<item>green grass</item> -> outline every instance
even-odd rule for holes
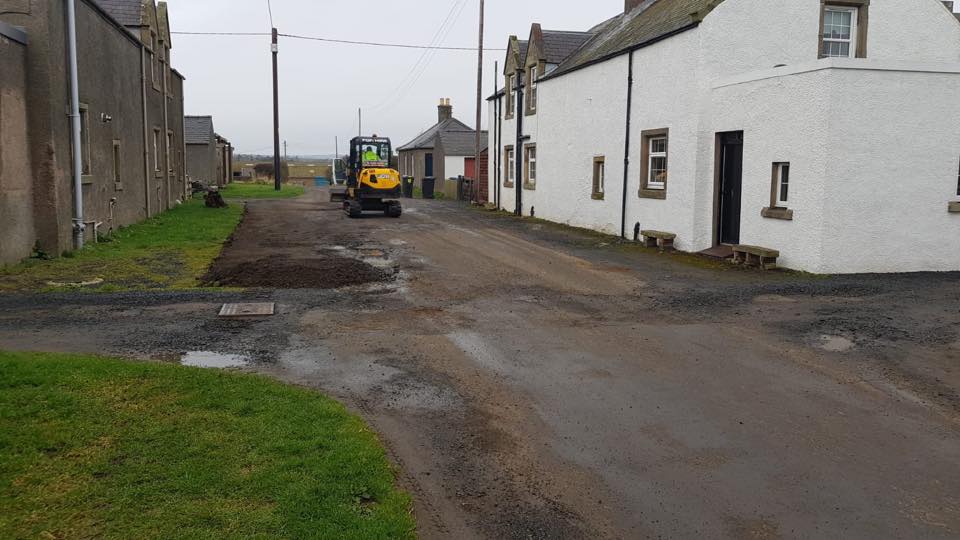
[[[75,283],[103,279],[103,284],[83,290],[109,291],[139,289],[180,289],[197,287],[201,276],[220,252],[223,244],[239,223],[243,210],[242,204],[233,204],[227,209],[207,209],[201,200],[193,200],[142,223],[118,230],[105,242],[90,244],[85,249],[54,260],[31,259],[18,265],[0,268],[0,292],[55,290],[59,287],[50,283]]]
[[[395,476],[374,433],[337,403],[321,395],[254,376],[160,364],[135,363],[87,356],[16,353],[0,354],[0,538],[207,538],[306,538],[347,539],[414,538],[409,496],[395,489]]]
[[[220,190],[225,198],[232,199],[283,199],[299,197],[304,194],[305,190],[302,186],[288,185],[282,185],[280,192],[275,191],[273,184],[243,183],[233,183]]]

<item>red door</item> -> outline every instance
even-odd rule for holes
[[[469,158],[465,158],[465,172],[464,174],[465,178],[474,179],[476,178],[476,159],[472,157],[467,157]]]

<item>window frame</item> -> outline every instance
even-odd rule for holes
[[[817,57],[821,59],[828,58],[867,58],[867,52],[869,17],[869,8],[871,0],[820,0],[820,27],[818,39],[818,48]],[[849,57],[832,57],[824,55],[824,44],[825,16],[828,9],[853,10],[853,16],[850,40],[851,47]]]
[[[162,170],[160,164],[160,147],[161,141],[160,136],[162,132],[161,127],[154,127],[153,130],[154,170],[156,176],[162,176]]]
[[[123,187],[121,170],[122,162],[122,147],[121,140],[115,138],[112,143],[113,155],[113,178],[115,191],[122,191]]]
[[[960,197],[960,160],[958,160],[958,164],[957,185],[957,196]]]
[[[528,87],[526,105],[527,105],[526,112],[527,115],[531,115],[536,114],[538,103],[538,90],[537,79],[539,72],[539,65],[533,65],[528,69],[527,78],[530,83]]]
[[[790,195],[790,187],[792,183],[792,178],[790,177],[791,163],[787,161],[778,161],[772,163],[771,176],[770,199],[770,206],[763,208],[761,212],[762,217],[766,218],[790,221],[793,220],[793,210],[788,207]],[[782,200],[783,176],[784,168],[787,172],[787,200]]]
[[[666,199],[669,181],[669,157],[670,151],[669,128],[662,128],[641,131],[641,138],[642,143],[641,152],[641,165],[639,198]],[[666,179],[660,182],[650,182],[650,176],[652,172],[652,162],[654,157],[664,157]],[[651,150],[652,142],[661,139],[665,139],[665,150],[661,155],[651,156]]]
[[[603,200],[605,196],[605,156],[595,156],[593,159],[593,171],[592,194],[592,199],[597,200]]]
[[[516,74],[508,74],[506,77],[505,88],[507,100],[505,111],[505,119],[513,119],[515,111],[516,91],[515,83],[516,79]]]
[[[166,144],[168,157],[167,161],[168,169],[168,173],[170,176],[174,176],[175,163],[174,163],[172,150],[174,141],[174,134],[173,130],[168,130],[166,134]]]
[[[511,145],[504,147],[504,164],[505,168],[504,181],[504,187],[512,187],[515,185],[516,167],[516,156],[515,147]]]
[[[79,107],[81,132],[80,135],[80,142],[81,176],[88,177],[93,176],[92,163],[92,157],[90,139],[90,123],[89,106],[84,103],[80,103]]]
[[[531,190],[535,189],[537,181],[537,174],[536,170],[537,160],[537,148],[535,143],[533,143],[524,145],[524,188]],[[531,178],[531,170],[534,172]]]

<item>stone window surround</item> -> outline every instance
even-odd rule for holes
[[[504,175],[503,186],[509,188],[514,188],[515,182],[510,180],[511,176],[516,174],[516,161],[515,147],[512,145],[508,145],[503,147],[504,155],[504,169],[505,167]],[[511,167],[510,163],[511,161],[509,156],[511,152],[514,152],[514,165]]]
[[[600,171],[603,171],[603,183],[605,184],[606,174],[605,167],[605,156],[595,156],[593,159],[593,170],[592,193],[591,198],[594,200],[604,200],[605,194],[604,195],[605,185],[604,185],[602,189],[598,189],[601,183],[600,175]]]
[[[818,43],[817,58],[826,58],[823,54],[823,41],[824,21],[825,7],[830,6],[857,8],[857,24],[856,47],[855,58],[867,58],[867,45],[870,0],[820,0],[820,24],[818,38]]]
[[[123,191],[122,177],[120,169],[120,166],[122,162],[122,147],[120,139],[115,139],[112,141],[113,155],[113,171],[114,187],[115,191]]]
[[[641,139],[642,143],[641,154],[641,165],[640,188],[638,195],[640,198],[664,200],[666,199],[669,178],[669,174],[662,188],[653,188],[649,187],[649,154],[650,140],[654,138],[666,137],[667,141],[667,160],[668,166],[667,170],[669,171],[669,156],[670,152],[669,139],[669,128],[660,128],[662,129],[645,130],[641,132]]]
[[[155,177],[160,179],[163,175],[160,160],[160,155],[163,143],[161,136],[163,130],[158,126],[154,126],[153,131],[154,169]]]
[[[533,93],[538,90],[538,85],[534,82],[533,73],[533,69],[536,69],[537,78],[543,76],[545,66],[545,62],[540,62],[532,66],[528,66],[525,71],[526,80],[530,82],[529,88],[528,88],[524,98],[525,104],[525,116],[531,116],[536,115],[539,102],[539,95],[537,91],[537,105],[533,105],[532,100]]]
[[[81,120],[81,126],[86,128],[81,130],[81,144],[82,182],[88,184],[93,182],[93,167],[90,140],[90,132],[91,128],[88,103],[79,103],[79,109]]]
[[[505,87],[506,106],[504,108],[504,119],[513,119],[515,115],[516,103],[516,87],[515,89],[516,73],[506,74]]]
[[[529,158],[531,149],[536,154],[536,143],[524,144],[524,150],[523,161],[524,159],[523,189],[532,191],[536,189],[536,178],[534,178],[532,183],[529,177],[530,175],[530,162]],[[534,163],[538,162],[536,156],[533,161]]]
[[[790,221],[793,220],[793,210],[781,205],[778,199],[780,178],[778,174],[779,168],[783,165],[789,166],[791,162],[782,161],[772,163],[770,206],[762,209],[761,214],[764,218],[784,220]]]

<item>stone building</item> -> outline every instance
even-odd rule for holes
[[[171,67],[171,37],[166,5],[149,0],[77,0],[76,5],[77,43],[81,125],[82,196],[86,241],[121,226],[135,223],[171,207],[186,194],[183,125],[183,77]],[[70,90],[67,61],[66,1],[62,0],[0,0],[0,22],[16,27],[23,40],[10,39],[6,30],[0,48],[4,110],[12,110],[0,121],[3,131],[3,171],[25,171],[20,173],[0,172],[0,222],[15,221],[15,225],[0,227],[0,263],[11,263],[30,255],[33,246],[53,255],[72,250],[73,219],[72,140],[69,114]],[[26,133],[17,123],[25,115]],[[11,213],[3,206],[15,204],[19,208]],[[13,174],[28,181],[7,180]],[[25,105],[25,114],[19,111],[18,101]]]
[[[233,166],[233,148],[230,142],[216,133],[214,129],[212,116],[188,116],[184,118],[187,149],[187,174],[190,181],[209,186],[225,186],[231,181]]]
[[[416,187],[420,187],[424,177],[433,177],[437,179],[437,190],[443,190],[442,180],[463,176],[470,177],[474,175],[475,147],[475,130],[459,120],[453,117],[453,109],[448,99],[443,99],[438,107],[438,123],[419,135],[413,140],[399,147],[399,170],[402,175],[414,177]],[[482,131],[481,136],[481,150],[487,147],[488,142],[487,131]]]

